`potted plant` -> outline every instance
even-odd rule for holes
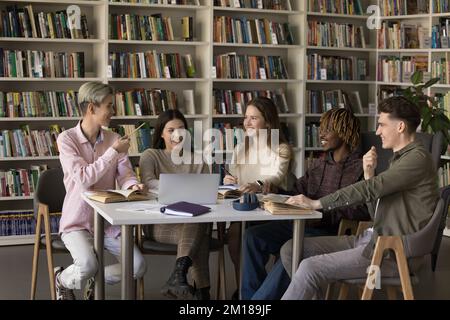
[[[433,78],[424,83],[423,80],[423,71],[417,71],[412,74],[411,79],[412,85],[402,91],[403,96],[415,104],[420,109],[422,121],[421,126],[421,131],[435,134],[441,131],[445,139],[442,151],[445,153],[450,142],[450,136],[449,132],[450,128],[450,122],[445,109],[439,106],[439,102],[434,98],[429,96],[423,91],[440,81],[440,78]]]

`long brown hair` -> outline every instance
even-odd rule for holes
[[[179,111],[175,109],[169,109],[159,115],[156,123],[152,141],[152,148],[157,149],[164,149],[166,148],[164,140],[161,136],[165,126],[169,121],[173,120],[178,119],[182,121],[184,125],[186,130],[188,130],[187,122],[183,114]]]
[[[271,99],[264,97],[256,97],[247,103],[246,107],[251,106],[255,107],[261,114],[266,124],[268,130],[267,139],[267,144],[270,148],[271,144],[271,129],[279,129],[279,144],[286,143],[287,145],[287,140],[283,133],[281,129],[279,117],[276,105],[274,103]],[[249,141],[249,137],[245,136],[246,150],[248,150]]]

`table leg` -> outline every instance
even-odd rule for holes
[[[122,277],[121,292],[122,300],[136,300],[134,285],[133,272],[133,226],[125,225],[121,225],[121,257],[122,273]]]
[[[98,212],[94,212],[94,250],[96,254],[98,263],[98,268],[97,272],[95,276],[95,287],[94,296],[95,300],[105,300],[105,290],[104,267],[104,219]]]
[[[293,277],[295,273],[301,260],[303,252],[303,248],[304,232],[305,224],[304,220],[297,219],[293,221],[293,246],[292,255],[293,253],[292,262],[292,275]]]
[[[241,239],[240,246],[241,244],[240,253],[239,273],[239,282],[238,287],[239,299],[242,300],[241,291],[242,282],[243,272],[243,262],[244,254],[243,250],[244,246],[244,238],[246,227],[246,223],[247,222],[243,221],[241,223]]]

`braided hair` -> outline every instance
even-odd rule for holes
[[[344,142],[346,144],[353,150],[358,146],[360,137],[360,122],[358,118],[356,118],[352,112],[346,109],[340,108],[333,108],[322,115],[320,121],[320,127],[322,130],[329,129],[336,133]]]

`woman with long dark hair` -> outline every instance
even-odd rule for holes
[[[204,300],[209,299],[209,246],[210,224],[163,224],[147,226],[144,230],[145,236],[159,242],[177,244],[177,258],[173,272],[161,291],[166,296],[179,299],[194,298]],[[207,166],[202,164],[175,164],[172,160],[172,153],[178,151],[188,128],[187,122],[182,113],[177,110],[168,110],[159,115],[153,135],[152,148],[145,151],[140,158],[141,181],[151,190],[157,190],[159,185],[159,174],[164,173],[209,173]],[[190,270],[196,289],[187,282],[187,271]]]
[[[234,149],[232,161],[229,170],[232,175],[226,175],[224,178],[224,184],[239,184],[241,192],[261,192],[263,187],[260,183],[273,185],[285,190],[289,189],[289,183],[288,181],[292,157],[292,150],[287,141],[280,127],[280,123],[277,108],[271,99],[263,97],[256,97],[247,104],[244,121],[245,138],[244,143],[238,144]],[[240,235],[241,223],[232,223],[228,231],[228,245],[230,256],[233,262],[236,272],[236,280],[238,283],[238,275],[237,271],[240,267],[240,255],[241,239]],[[272,141],[273,130],[278,130],[278,141]],[[272,145],[272,142],[278,143],[278,146]],[[263,135],[266,134],[267,138]]]

